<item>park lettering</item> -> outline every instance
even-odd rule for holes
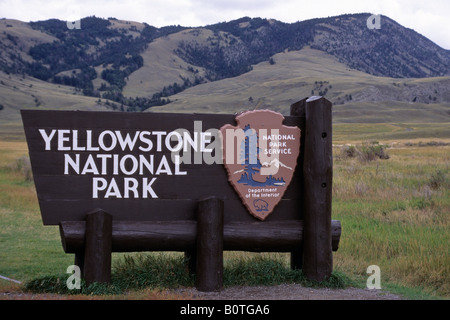
[[[181,168],[181,164],[190,164],[193,150],[194,164],[209,164],[222,162],[221,150],[222,146],[218,137],[218,130],[214,129],[202,131],[201,122],[195,121],[192,135],[187,129],[178,129],[171,131],[154,131],[140,130],[129,132],[124,132],[120,130],[104,130],[100,131],[71,129],[37,129],[44,144],[42,148],[46,151],[55,151],[64,153],[64,158],[62,171],[64,175],[92,175],[91,199],[132,198],[136,199],[159,198],[154,189],[159,175],[177,176],[189,174]],[[265,155],[292,154],[291,148],[287,147],[286,141],[295,140],[294,135],[270,134],[264,128],[261,132],[263,150]],[[239,130],[231,130],[232,135],[244,134]]]
[[[268,149],[267,147],[264,151],[265,156],[266,155],[292,154],[292,149],[287,146],[287,141],[295,141],[296,138],[295,138],[293,134],[273,134],[269,135],[263,135],[262,137],[263,141],[269,141]]]
[[[174,130],[169,132],[163,131],[137,131],[130,133],[124,133],[119,130],[104,130],[96,134],[91,130],[84,131],[64,129],[38,129],[45,145],[44,151],[59,151],[64,152],[64,162],[63,171],[64,175],[92,175],[92,198],[158,198],[153,186],[159,175],[187,175],[187,171],[182,170],[180,166],[182,162],[178,153],[182,151],[188,152],[190,147],[196,152],[209,152],[213,151],[208,147],[211,141],[211,132],[194,132],[193,136],[187,131]],[[172,152],[172,157],[162,154],[166,151]],[[140,175],[140,179],[135,178]]]

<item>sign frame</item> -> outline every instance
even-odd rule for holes
[[[291,252],[291,268],[301,268],[309,279],[319,281],[330,277],[333,263],[332,252],[337,250],[341,234],[340,221],[331,221],[332,177],[332,104],[323,97],[310,97],[292,104],[290,116],[285,117],[282,125],[299,127],[301,131],[300,152],[292,180],[282,198],[270,216],[261,222],[250,214],[229,182],[223,163],[200,165],[205,159],[200,154],[190,154],[192,162],[173,167],[160,165],[171,153],[161,147],[158,160],[154,174],[161,168],[157,180],[165,174],[171,181],[162,179],[148,186],[150,179],[146,180],[147,198],[129,197],[125,199],[118,196],[121,191],[101,185],[94,198],[93,178],[105,174],[105,178],[118,178],[121,171],[125,178],[143,178],[126,149],[142,132],[155,131],[157,139],[182,127],[191,134],[220,128],[226,124],[236,125],[234,115],[147,113],[91,112],[65,111],[21,110],[37,194],[44,225],[59,225],[63,247],[66,253],[75,253],[75,264],[79,265],[87,282],[110,282],[111,252],[148,251],[184,251],[191,271],[197,273],[197,289],[205,291],[219,290],[222,286],[223,266],[223,250],[237,250],[261,252]],[[90,159],[88,152],[100,152],[102,148],[116,152],[118,165],[103,167],[115,158],[103,155]],[[93,136],[98,137],[110,135],[109,142],[103,146],[88,142]],[[128,183],[128,195],[134,194],[134,185]],[[151,197],[150,186],[157,197]],[[141,151],[146,150],[146,145],[140,145]],[[203,126],[199,131],[197,127],[199,123]],[[114,150],[113,146],[124,150]]]

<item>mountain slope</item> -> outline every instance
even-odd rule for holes
[[[375,75],[400,78],[411,77],[429,77],[450,75],[450,51],[441,48],[414,31],[403,27],[387,17],[381,16],[381,30],[368,30],[366,21],[370,14],[355,14],[310,20],[289,24],[274,20],[245,18],[188,30],[179,26],[157,28],[147,25],[110,18],[106,20],[93,17],[83,18],[80,30],[69,30],[64,22],[54,19],[13,26],[3,19],[0,27],[2,47],[8,49],[1,55],[0,70],[11,73],[24,73],[46,81],[73,86],[84,91],[85,95],[108,98],[124,104],[132,104],[136,101],[125,101],[124,96],[131,98],[138,96],[156,100],[152,103],[136,106],[138,110],[160,103],[167,103],[159,99],[198,84],[238,76],[251,70],[253,65],[270,59],[273,55],[289,50],[299,50],[307,46],[329,53],[351,68]],[[174,77],[170,75],[165,79],[167,68],[171,74],[175,69],[186,69]],[[155,74],[159,76],[142,80],[142,74]],[[28,29],[28,33],[16,32],[19,28]],[[19,39],[34,38],[40,40],[33,42]],[[181,88],[167,88],[175,83]],[[161,60],[155,59],[159,53]],[[147,83],[140,87],[141,81]]]
[[[145,96],[151,97],[154,93],[162,91],[164,87],[176,83],[183,83],[185,79],[189,79],[193,83],[198,79],[197,81],[204,81],[205,69],[186,62],[174,52],[182,41],[190,41],[205,42],[208,37],[212,36],[212,31],[204,29],[188,29],[163,37],[156,39],[148,45],[146,49],[140,54],[143,58],[143,66],[138,70],[129,75],[128,79],[123,91],[124,96],[130,97],[143,96],[145,92]]]
[[[54,19],[29,23],[5,19],[0,20],[0,123],[3,127],[10,124],[20,124],[19,108],[99,109],[132,111],[205,112],[231,112],[257,108],[268,108],[286,113],[289,105],[299,99],[312,95],[323,95],[334,103],[334,119],[338,122],[370,121],[374,122],[397,121],[403,116],[412,121],[448,121],[450,98],[450,51],[441,48],[416,32],[403,27],[387,17],[381,16],[381,30],[368,30],[366,23],[369,14],[355,14],[303,21],[289,24],[274,20],[246,17],[232,21],[190,29],[179,26],[156,28],[144,23],[92,17],[82,19],[80,30],[69,30],[64,21]]]
[[[242,40],[248,52],[253,53],[252,58],[247,58],[254,64],[266,60],[274,54],[287,50],[298,50],[307,45],[335,56],[342,62],[355,69],[375,75],[401,78],[408,77],[421,77],[450,75],[450,51],[441,48],[426,38],[411,29],[405,28],[386,16],[381,16],[381,29],[367,29],[367,20],[370,14],[353,14],[334,17],[315,19],[288,24],[273,20],[256,19],[244,18],[227,23],[223,23],[206,27],[216,31],[228,32]]]
[[[20,109],[42,109],[65,110],[80,110],[91,111],[95,110],[102,111],[111,110],[111,103],[105,104],[105,101],[99,103],[97,98],[85,96],[72,87],[53,84],[31,77],[27,76],[8,74],[0,71],[0,137],[5,138],[16,138],[23,135],[23,128],[20,113]]]
[[[329,54],[306,47],[298,51],[287,51],[273,56],[274,64],[263,62],[253,66],[253,70],[240,76],[213,82],[190,88],[171,97],[172,102],[165,106],[148,109],[153,112],[188,112],[221,113],[240,112],[245,110],[259,108],[268,108],[289,115],[289,106],[294,102],[311,95],[322,95],[334,103],[334,113],[333,118],[335,122],[418,122],[448,122],[450,118],[450,77],[428,78],[412,78],[402,79],[374,76],[348,67]]]
[[[57,38],[46,33],[33,29],[29,24],[17,20],[7,19],[1,19],[0,24],[0,70],[10,73],[21,73],[25,71],[25,63],[31,63],[34,61],[29,52],[32,47],[46,43],[50,43],[58,39]]]
[[[322,19],[315,26],[315,36],[311,47],[327,52],[336,57],[341,61],[351,67],[374,75],[400,78],[407,77],[424,77],[449,75],[450,69],[450,51],[441,48],[428,39],[422,36],[413,30],[405,28],[386,16],[381,16],[380,20],[381,24],[380,29],[371,29],[360,26],[366,25],[368,15],[361,14],[357,15],[346,15],[332,18]]]

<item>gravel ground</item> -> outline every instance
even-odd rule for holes
[[[353,288],[341,289],[315,288],[309,288],[296,284],[281,284],[283,285],[271,286],[237,287],[232,287],[226,288],[218,292],[201,292],[193,288],[176,290],[177,293],[181,293],[188,294],[195,298],[207,300],[401,300],[403,297],[380,290],[374,290]]]
[[[199,291],[195,288],[186,288],[162,291],[162,296],[157,299],[169,299],[216,300],[401,300],[405,298],[382,290],[374,290],[354,288],[339,289],[317,288],[312,288],[304,287],[298,284],[283,284],[275,286],[244,286],[228,287],[216,292],[203,292]],[[81,300],[86,299],[86,296],[71,296],[52,294],[37,294],[25,293],[16,287],[12,287],[11,290],[3,290],[0,293],[0,300],[63,300],[72,299]],[[130,297],[133,299],[153,299],[145,294],[137,297]],[[90,296],[89,299],[109,299],[104,296]],[[127,299],[126,295],[123,297],[116,297],[116,299]]]

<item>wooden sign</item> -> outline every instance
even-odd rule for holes
[[[285,116],[269,110],[258,110],[242,113],[236,117],[237,126],[226,125],[221,128],[223,143],[223,152],[224,164],[228,173],[228,179],[242,200],[249,212],[255,217],[264,221],[272,212],[283,196],[292,179],[297,163],[297,159],[300,152],[300,138],[301,130],[297,127],[289,127],[282,124]]]
[[[113,219],[137,221],[157,220],[162,221],[177,220],[195,220],[195,209],[199,199],[215,195],[225,200],[225,221],[254,221],[229,182],[223,162],[219,129],[226,124],[235,124],[235,115],[180,114],[58,111],[23,110],[22,114],[36,188],[44,225],[57,225],[61,221],[84,220],[85,214],[98,207],[113,215]],[[275,211],[279,220],[300,219],[300,184],[286,185],[284,196]],[[302,117],[286,117],[285,122],[288,126],[302,126]]]
[[[291,252],[291,268],[302,268],[308,278],[321,281],[330,276],[332,269],[332,251],[337,250],[341,232],[339,221],[331,221],[332,165],[331,103],[320,96],[299,101],[291,106],[291,115],[285,117],[273,111],[251,111],[237,115],[97,112],[27,110],[21,111],[41,214],[44,225],[59,225],[64,252],[75,254],[75,264],[80,266],[86,283],[111,281],[111,252],[156,251],[184,251],[189,269],[197,274],[196,287],[204,291],[219,290],[222,286],[224,250],[263,252]]]

